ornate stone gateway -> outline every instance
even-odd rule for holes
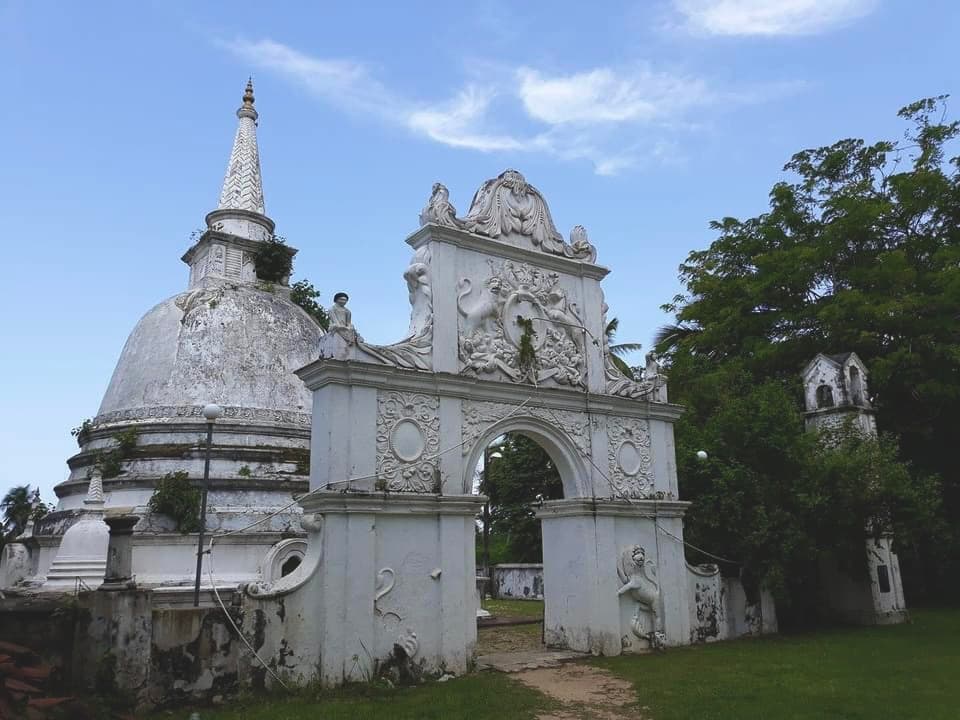
[[[425,671],[465,671],[476,639],[474,517],[484,500],[472,494],[473,472],[486,444],[505,432],[522,432],[544,446],[561,474],[565,499],[545,503],[539,513],[543,524],[546,639],[549,645],[609,655],[664,643],[672,645],[690,642],[690,613],[682,538],[683,503],[678,501],[672,426],[681,409],[666,402],[666,382],[651,359],[640,382],[621,375],[612,362],[604,335],[606,307],[599,281],[609,272],[595,263],[596,251],[579,225],[565,241],[554,225],[543,196],[516,171],[510,170],[480,187],[465,218],[458,217],[444,186],[437,184],[420,218],[422,227],[406,240],[415,253],[404,275],[412,308],[409,335],[399,343],[382,347],[365,342],[354,326],[343,295],[331,312],[331,330],[320,342],[320,359],[297,372],[314,394],[309,496],[301,503],[315,518],[309,541],[323,550],[282,581],[287,611],[312,617],[290,646],[304,668],[317,649],[320,679],[327,684],[363,679],[400,656]]]

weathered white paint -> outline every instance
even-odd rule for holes
[[[492,596],[499,599],[543,599],[543,563],[518,563],[516,564],[499,564],[492,566],[491,570]]]
[[[690,611],[691,643],[699,643],[730,639],[748,635],[772,634],[777,632],[777,622],[774,601],[768,590],[761,588],[758,596],[751,601],[738,578],[722,577],[716,565],[708,565],[688,566],[688,581],[691,600]]]

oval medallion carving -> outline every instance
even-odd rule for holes
[[[535,333],[532,342],[535,350],[539,350],[545,343],[547,339],[544,324],[545,314],[540,304],[519,294],[516,294],[505,303],[502,319],[502,323],[506,337],[515,347],[519,347],[523,330],[516,322],[517,315],[532,320]]]
[[[636,475],[640,470],[644,461],[644,457],[639,448],[633,443],[629,441],[625,441],[621,445],[618,451],[618,462],[624,474],[631,476]]]
[[[425,448],[425,440],[422,431],[415,421],[405,418],[396,424],[391,435],[391,447],[399,459],[406,462],[412,462],[420,458]]]

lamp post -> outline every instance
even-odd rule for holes
[[[489,548],[489,529],[490,517],[489,496],[483,507],[483,556],[484,570],[488,578],[490,577]],[[489,487],[487,484],[490,463],[493,458],[502,458],[502,453],[498,451],[490,452],[489,445],[484,451],[484,491],[489,493]]]
[[[202,567],[204,532],[206,519],[210,456],[214,424],[216,420],[222,416],[224,410],[217,404],[207,404],[201,412],[207,421],[207,432],[205,452],[204,470],[201,499],[200,524],[198,536],[198,545],[193,607],[198,607]]]

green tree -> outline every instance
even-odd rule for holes
[[[902,141],[849,139],[796,154],[784,168],[791,176],[771,189],[769,212],[743,221],[728,217],[710,224],[719,236],[706,250],[692,252],[679,269],[685,292],[663,307],[677,318],[657,335],[657,350],[668,358],[672,398],[692,408],[677,428],[682,493],[693,501],[691,531],[718,543],[719,554],[742,555],[760,576],[785,588],[789,567],[771,543],[815,555],[824,540],[814,516],[829,507],[852,509],[837,482],[840,470],[854,471],[856,458],[868,449],[843,443],[828,453],[803,446],[798,373],[817,352],[856,351],[871,370],[870,385],[880,429],[891,436],[868,450],[889,478],[887,502],[900,490],[907,505],[893,512],[910,595],[934,591],[955,598],[960,568],[960,473],[950,445],[960,429],[960,163],[954,156],[960,124],[948,120],[943,96],[914,103],[898,113],[910,125]],[[728,482],[763,506],[743,511],[736,495],[722,505],[736,520],[738,539],[717,537],[709,519],[697,508],[719,500],[709,495]],[[911,473],[911,494],[902,485],[905,469],[892,457],[897,446]],[[854,528],[870,520],[866,504],[848,519]],[[711,452],[711,461],[695,466],[691,454],[702,447]],[[942,523],[930,522],[936,499],[942,498]],[[870,487],[860,478],[852,490],[865,494]],[[805,520],[800,527],[788,522],[795,511]],[[766,526],[777,526],[778,537],[772,541]],[[939,475],[942,489],[929,479]]]
[[[4,541],[9,541],[21,534],[31,518],[36,521],[43,517],[49,511],[47,505],[40,500],[39,489],[31,490],[30,485],[13,486],[4,496],[0,504],[0,513],[2,513],[2,532],[0,532],[0,548]]]
[[[327,330],[329,326],[329,318],[325,309],[315,300],[322,294],[306,279],[302,279],[292,284],[290,297],[291,301],[303,308],[317,323],[322,329]]]
[[[542,562],[542,549],[540,521],[535,517],[534,509],[540,495],[544,499],[556,499],[564,497],[559,474],[549,456],[534,440],[517,433],[508,433],[497,449],[502,457],[492,458],[480,486],[480,492],[488,496],[491,509],[491,546],[497,548],[500,557],[493,557],[493,562]]]

